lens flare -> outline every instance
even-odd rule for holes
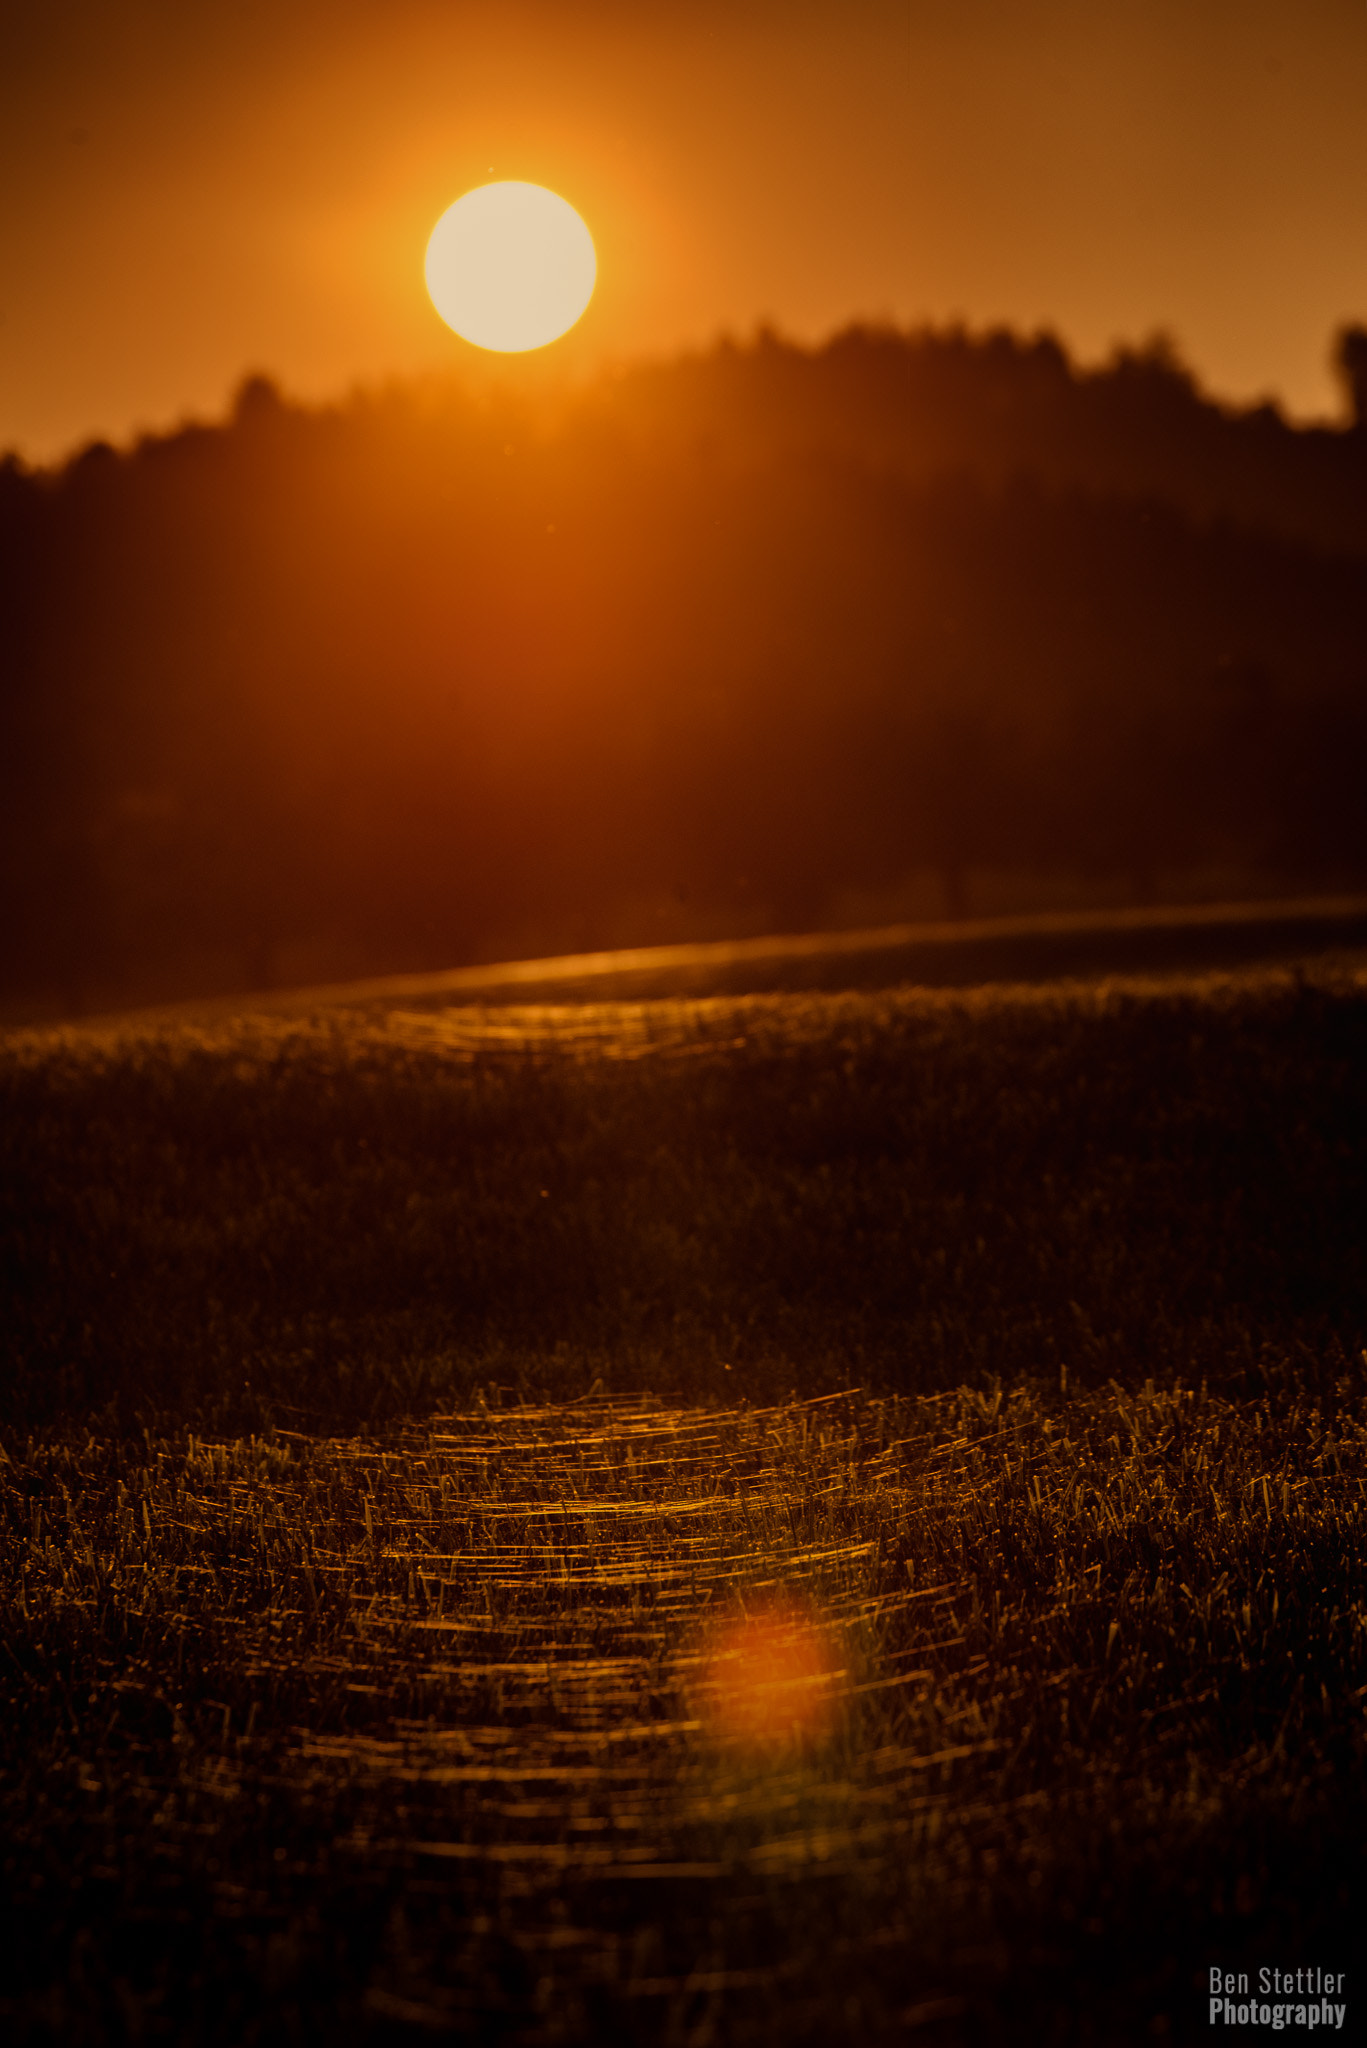
[[[810,1616],[791,1603],[783,1602],[722,1624],[709,1639],[703,1661],[703,1706],[717,1736],[757,1748],[816,1741],[830,1733],[834,1723],[837,1681],[843,1674],[828,1636]]]

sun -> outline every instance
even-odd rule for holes
[[[437,220],[426,249],[425,274],[428,291],[440,316],[464,339],[486,350],[516,352],[540,348],[564,334],[580,318],[593,292],[597,268],[594,243],[581,217],[568,202],[542,185],[506,180],[476,188],[463,195]]]

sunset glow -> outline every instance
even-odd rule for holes
[[[581,318],[594,289],[597,256],[586,225],[570,203],[543,187],[523,182],[501,182],[470,190],[441,216],[428,243],[425,266],[427,289],[440,316],[464,339],[481,348],[503,353],[537,349],[560,337]]]

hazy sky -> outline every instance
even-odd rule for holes
[[[744,333],[765,317],[793,336],[816,339],[857,317],[1051,326],[1087,360],[1167,327],[1210,388],[1233,399],[1275,394],[1301,416],[1335,409],[1326,355],[1334,326],[1367,315],[1367,0],[718,0],[0,0],[0,446],[47,458],[83,440],[220,412],[245,369],[262,367],[308,398],[472,358],[428,305],[421,263],[431,223],[460,192],[492,175],[546,182],[580,208],[599,246],[600,287],[580,327],[554,350],[569,369]]]

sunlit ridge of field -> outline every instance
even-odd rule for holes
[[[0,1054],[9,1316],[0,1508],[4,2025],[17,2040],[473,2039],[542,2041],[1149,2040],[1204,2033],[1208,1965],[1347,1961],[1361,1906],[1367,1441],[1367,977],[1324,965],[1083,985],[220,1019],[12,1035]]]
[[[1295,970],[939,992],[913,989],[534,1008],[355,1011],[13,1034],[0,1045],[0,1216],[8,1248],[8,1417],[15,1423],[76,1419],[250,1431],[274,1422],[333,1431],[462,1404],[491,1381],[540,1399],[628,1385],[673,1399],[776,1398],[860,1383],[875,1391],[928,1391],[965,1381],[1181,1377],[1248,1390],[1346,1353],[1366,1334],[1367,1001],[1361,970]]]

